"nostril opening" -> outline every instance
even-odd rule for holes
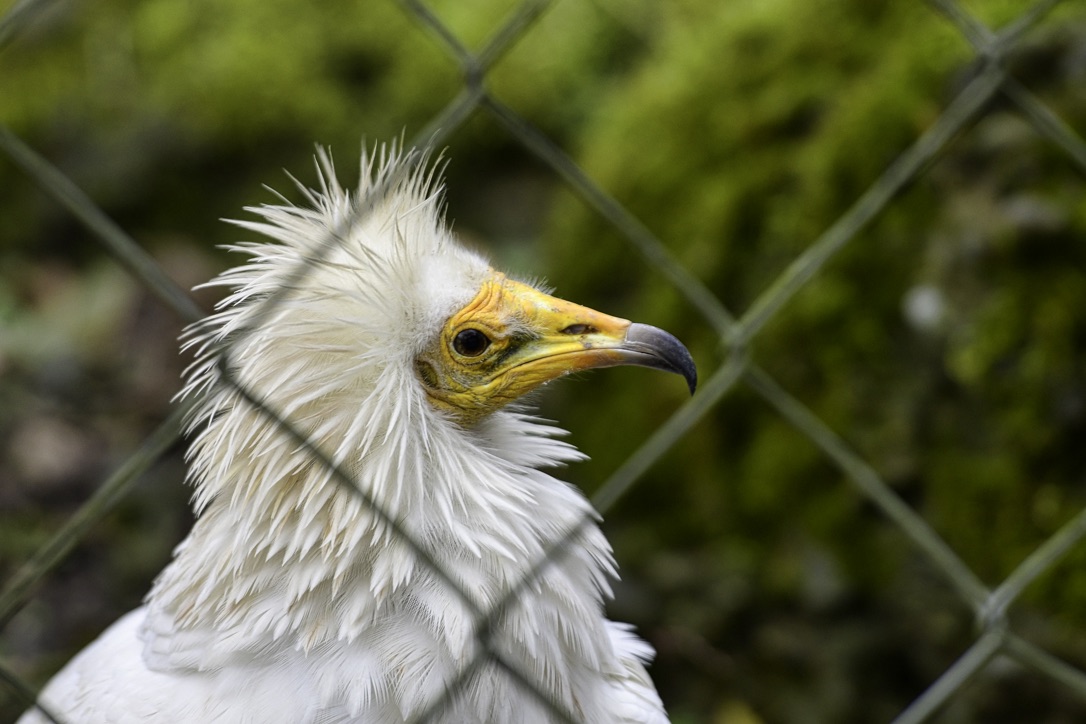
[[[579,335],[593,333],[597,331],[596,328],[586,324],[573,324],[559,331],[562,334],[575,335]]]

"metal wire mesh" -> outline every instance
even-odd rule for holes
[[[931,2],[976,50],[977,71],[923,134],[818,238],[774,280],[742,315],[733,314],[639,219],[592,180],[568,154],[487,88],[488,71],[529,33],[551,4],[546,0],[526,0],[516,8],[477,53],[471,51],[422,1],[400,0],[403,10],[458,66],[463,80],[458,94],[406,145],[437,146],[473,115],[482,112],[545,165],[613,227],[698,311],[727,354],[698,391],[612,474],[591,500],[601,513],[605,513],[704,416],[741,385],[756,393],[813,443],[923,556],[974,614],[978,623],[975,642],[893,721],[900,723],[925,722],[1001,654],[1086,698],[1086,674],[1018,635],[1007,614],[1026,587],[1051,569],[1086,533],[1085,509],[1028,556],[1001,584],[991,589],[907,502],[903,501],[868,462],[761,367],[751,346],[761,332],[821,270],[909,185],[999,96],[1011,104],[1038,132],[1052,141],[1080,171],[1086,172],[1086,143],[1040,100],[1007,72],[1005,61],[1024,35],[1059,2],[1040,1],[998,32],[984,26],[953,0]],[[483,607],[453,581],[425,552],[313,443],[231,375],[226,348],[220,369],[225,384],[233,385],[252,406],[267,415],[379,515],[474,613],[480,652],[420,719],[426,721],[445,707],[476,668],[494,662],[550,707],[558,721],[577,720],[553,702],[543,687],[506,660],[490,641],[491,626],[545,566],[561,565],[563,551],[576,544],[579,526],[557,539],[528,576],[493,607]],[[0,126],[0,149],[42,190],[89,230],[127,270],[186,322],[203,316],[193,299],[173,283],[131,237],[57,169],[10,131]],[[175,441],[184,410],[176,410],[3,588],[0,598],[0,627],[5,627],[32,595],[35,588]],[[8,43],[48,4],[46,0],[23,0],[0,19],[0,47]],[[0,678],[29,705],[34,703],[34,689],[0,663]],[[363,202],[348,225],[369,211]],[[331,233],[325,245],[335,244],[341,233]],[[279,301],[274,295],[265,302],[269,308]],[[302,279],[307,267],[295,270]]]

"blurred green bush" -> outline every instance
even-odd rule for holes
[[[1001,99],[813,280],[751,343],[752,358],[842,437],[927,519],[983,581],[994,586],[1086,503],[1086,273],[1084,173]],[[738,4],[701,22],[668,24],[640,68],[604,96],[578,139],[576,153],[588,174],[642,220],[738,316],[916,140],[975,71],[970,46],[945,19],[919,3],[776,1]],[[653,592],[637,615],[659,627],[657,636],[696,637],[729,655],[743,684],[732,690],[772,721],[887,721],[972,642],[971,619],[937,573],[804,437],[750,390],[737,390],[625,499],[611,532],[629,577]],[[649,272],[606,222],[571,194],[556,209],[546,248],[563,294],[610,296],[625,315],[669,329],[693,344],[705,376],[720,362],[722,346],[688,302]],[[578,440],[604,472],[615,468],[659,423],[679,391],[652,383],[643,397],[621,397],[629,379],[602,375],[562,399]],[[1011,72],[1078,130],[1086,129],[1086,23],[1064,15],[1030,36],[1010,62]],[[1086,549],[1030,588],[1022,615],[1029,636],[1081,665],[1086,663]],[[1036,699],[1018,678],[1013,691],[988,687],[981,696],[956,698],[954,721],[1054,721],[1065,714],[1051,690]],[[691,655],[685,665],[658,667],[656,673],[695,701],[709,695],[704,662]],[[1020,3],[974,3],[994,27],[1021,13]],[[614,425],[594,423],[603,409]]]

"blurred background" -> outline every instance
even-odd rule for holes
[[[995,93],[932,161],[739,350],[606,218],[484,108],[443,125],[433,120],[465,87],[461,68],[417,7],[384,0],[328,4],[288,0],[58,0],[17,4],[0,0],[5,12],[33,5],[31,21],[0,35],[0,123],[71,179],[187,289],[236,262],[216,247],[244,238],[221,218],[247,218],[243,207],[299,196],[283,169],[312,185],[314,142],[332,147],[343,182],[354,184],[361,147],[436,132],[447,159],[448,215],[457,233],[515,273],[547,279],[563,297],[670,330],[690,345],[705,380],[740,351],[835,433],[938,534],[985,585],[995,587],[1086,505],[1086,163],[1042,134],[1007,94]],[[945,10],[914,0],[595,0],[532,5],[531,22],[486,71],[485,91],[552,141],[650,232],[738,318],[939,118],[984,67]],[[893,720],[975,642],[977,615],[945,576],[804,433],[792,426],[744,377],[607,513],[605,525],[623,572],[612,616],[633,622],[659,652],[651,672],[675,722],[876,722]],[[169,414],[185,361],[176,350],[182,321],[107,255],[94,236],[0,152],[0,588]],[[97,524],[0,632],[0,662],[37,686],[122,613],[135,607],[191,523],[180,442]],[[554,385],[539,399],[544,415],[561,422],[592,460],[564,473],[591,495],[686,399],[682,383],[620,368]],[[1086,5],[1072,0],[1045,14],[1001,61],[1011,77],[1080,136],[1086,133]],[[1085,692],[998,655],[933,716],[939,722],[1074,722],[1086,720]],[[1086,669],[1086,545],[1079,544],[1028,587],[1007,618],[1017,635],[1078,669]],[[469,51],[483,49],[521,5],[511,0],[433,0],[423,7]],[[1024,14],[1024,2],[964,0],[954,7],[996,30]],[[0,721],[13,720],[24,706],[0,686]],[[195,294],[206,311],[216,296]]]

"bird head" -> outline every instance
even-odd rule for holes
[[[549,381],[573,372],[619,365],[639,365],[681,374],[693,393],[697,375],[690,353],[676,338],[660,329],[618,318],[554,297],[535,286],[509,278],[457,242],[441,219],[440,192],[423,154],[401,154],[393,150],[376,160],[364,156],[361,186],[354,197],[339,186],[329,157],[319,152],[320,189],[303,189],[311,208],[274,205],[247,209],[263,217],[262,222],[232,222],[271,238],[273,243],[241,243],[228,248],[251,255],[250,263],[228,271],[210,284],[230,286],[234,292],[220,304],[221,311],[189,331],[190,341],[204,352],[189,374],[189,389],[205,385],[223,361],[214,355],[228,343],[229,367],[283,416],[309,418],[318,424],[331,418],[322,403],[348,407],[375,399],[401,407],[405,396],[424,403],[444,418],[468,427]]]
[[[510,279],[503,274],[492,270],[488,272],[474,297],[445,320],[437,333],[415,359],[415,369],[433,405],[460,422],[471,423],[556,378],[581,370],[620,365],[638,365],[675,372],[685,377],[692,393],[696,384],[695,366],[686,348],[671,335],[659,329],[611,316],[549,295],[530,285]]]

